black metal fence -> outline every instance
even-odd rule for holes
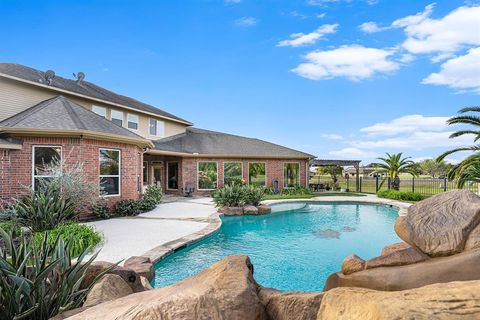
[[[456,181],[450,181],[445,178],[400,178],[400,191],[410,191],[419,193],[425,196],[431,196],[440,193],[452,190],[457,189]],[[388,178],[386,179],[378,176],[376,177],[359,177],[359,192],[368,193],[376,193],[381,190],[386,190],[391,189],[392,181]],[[334,185],[332,179],[326,176],[315,176],[310,179],[310,186],[313,191],[334,190]],[[348,189],[351,191],[356,191],[356,181],[355,177],[348,178],[340,177],[337,182],[337,188]],[[480,191],[480,183],[467,183],[464,188],[476,193]]]

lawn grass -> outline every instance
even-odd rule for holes
[[[357,197],[361,197],[366,196],[365,194],[351,193],[316,193],[318,194],[297,195],[265,195],[263,199],[264,200],[271,200],[292,199],[308,199],[318,197],[340,196]]]

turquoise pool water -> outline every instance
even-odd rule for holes
[[[329,274],[340,270],[342,261],[347,255],[354,253],[365,259],[379,255],[383,246],[399,241],[393,229],[394,222],[398,215],[398,210],[389,206],[362,204],[318,203],[290,203],[272,206],[272,214],[259,216],[224,217],[222,227],[217,233],[194,245],[181,250],[159,262],[156,266],[154,285],[160,287],[172,284],[197,273],[226,256],[241,254],[250,256],[254,269],[254,277],[261,285],[284,290],[321,291]]]

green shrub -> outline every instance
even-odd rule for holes
[[[252,186],[247,187],[247,198],[246,203],[254,206],[258,206],[262,200],[265,194],[265,189]]]
[[[65,241],[60,237],[50,241],[46,235],[39,246],[32,238],[20,237],[20,243],[14,242],[11,236],[4,231],[0,229],[0,237],[6,249],[0,251],[0,319],[33,319],[46,320],[64,311],[81,307],[85,298],[93,286],[109,269],[97,276],[88,288],[80,289],[80,285],[86,270],[96,258],[96,253],[88,261],[84,261],[87,250],[78,256],[71,256],[72,239]]]
[[[157,205],[157,203],[154,199],[148,198],[144,198],[139,201],[138,200],[138,204],[140,212],[147,212],[151,211],[155,209]]]
[[[246,204],[248,196],[248,191],[246,186],[233,184],[232,185],[228,185],[223,188],[215,190],[212,195],[214,203],[218,207],[234,207],[243,206]]]
[[[0,207],[0,221],[8,221],[14,219],[16,216],[16,210],[14,205],[5,205],[7,206]]]
[[[302,186],[295,186],[297,187],[283,189],[281,193],[284,195],[308,195],[312,193],[310,189]]]
[[[2,229],[6,232],[10,234],[15,238],[21,235],[21,228],[15,220],[9,220],[11,221],[0,222],[0,229]]]
[[[111,218],[112,214],[111,210],[110,209],[107,205],[95,205],[92,210],[94,215],[99,218],[102,219],[107,219]]]
[[[139,202],[131,199],[126,199],[128,200],[122,200],[117,203],[116,207],[116,211],[117,215],[122,216],[135,216],[139,214],[141,212],[139,206]]]
[[[94,227],[88,225],[76,223],[69,223],[47,231],[34,233],[33,237],[39,246],[47,234],[49,243],[49,244],[53,245],[55,240],[59,237],[66,241],[71,239],[70,248],[72,256],[78,256],[85,251],[92,252],[95,247],[102,242],[102,234],[95,230]]]
[[[49,230],[54,228],[62,224],[70,221],[76,218],[76,214],[75,203],[64,197],[59,189],[52,184],[48,184],[39,191],[32,192],[32,195],[22,197],[17,201],[15,206],[16,210],[16,218],[19,224],[22,226],[30,228],[33,232]]]
[[[159,204],[161,202],[162,196],[162,189],[160,186],[154,185],[149,185],[145,190],[143,197],[143,199],[149,199],[155,201],[155,204]]]
[[[386,190],[382,191],[378,191],[377,196],[381,198],[385,198],[397,200],[410,201],[420,201],[424,199],[425,197],[419,193],[413,192],[408,192],[393,190]]]

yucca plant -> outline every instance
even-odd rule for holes
[[[402,173],[407,173],[413,176],[418,176],[418,170],[416,164],[412,161],[410,157],[402,157],[402,153],[392,154],[386,153],[386,157],[379,157],[378,159],[382,161],[381,163],[373,163],[373,166],[376,168],[374,173],[382,173],[386,174],[386,178],[381,182],[380,188],[384,183],[387,177],[393,179],[391,186],[393,190],[400,190],[400,180],[399,175]]]
[[[265,194],[265,188],[257,187],[253,186],[249,186],[247,192],[247,204],[253,205],[254,206],[258,206],[262,200]]]
[[[38,190],[33,192],[28,196],[24,196],[17,200],[16,207],[16,218],[19,224],[22,226],[30,228],[33,232],[49,230],[74,219],[76,216],[76,208],[75,203],[68,198],[65,197],[56,185],[47,183]]]
[[[214,203],[218,207],[233,207],[244,206],[248,200],[248,191],[247,186],[235,184],[233,183],[232,185],[228,185],[223,188],[215,190],[212,195]]]
[[[95,253],[87,262],[83,261],[88,251],[87,249],[79,257],[70,255],[72,238],[65,241],[59,237],[51,244],[46,234],[40,246],[32,239],[21,237],[19,244],[14,241],[11,235],[0,229],[0,236],[3,244],[0,250],[0,319],[10,320],[25,319],[46,320],[64,311],[80,307],[93,286],[110,268],[95,278],[88,288],[80,289],[80,284],[84,278],[85,272],[97,256]]]

